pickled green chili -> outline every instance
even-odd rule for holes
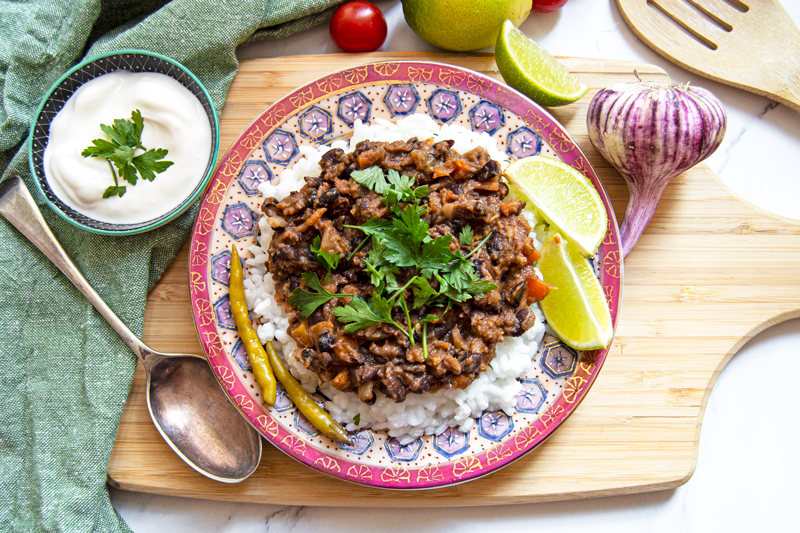
[[[278,379],[291,399],[300,411],[314,427],[333,440],[346,444],[352,444],[350,437],[343,427],[333,420],[329,413],[319,406],[314,400],[302,387],[296,379],[292,376],[278,356],[271,341],[268,341],[265,346],[268,357]]]
[[[264,403],[274,405],[277,393],[277,382],[267,355],[257,336],[249,317],[244,295],[243,270],[236,246],[232,244],[229,289],[231,310],[237,327],[238,332],[249,359],[255,379],[261,389]]]

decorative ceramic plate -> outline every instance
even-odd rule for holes
[[[229,309],[228,276],[231,243],[235,243],[242,257],[250,256],[247,248],[255,242],[259,207],[264,200],[258,191],[260,182],[277,180],[282,170],[299,160],[298,144],[318,145],[351,132],[356,119],[369,122],[379,117],[391,120],[414,113],[428,114],[441,123],[453,123],[490,134],[511,159],[540,154],[558,158],[587,175],[601,195],[611,225],[593,261],[610,305],[612,321],[616,327],[622,284],[622,266],[619,236],[612,207],[593,168],[569,134],[543,109],[506,85],[476,72],[438,63],[412,61],[375,63],[336,72],[300,87],[268,108],[243,131],[221,161],[202,204],[194,228],[190,251],[190,283],[194,316],[201,343],[219,381],[237,408],[268,441],[289,455],[318,471],[352,482],[391,489],[418,489],[445,486],[481,477],[512,462],[545,441],[576,408],[594,382],[609,350],[577,353],[553,337],[547,336],[522,384],[514,412],[484,412],[467,434],[454,427],[437,436],[426,436],[404,445],[383,431],[362,430],[353,435],[354,445],[346,446],[329,440],[306,421],[279,387],[277,402],[272,408],[263,404]]]

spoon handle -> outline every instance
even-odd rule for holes
[[[63,249],[57,239],[48,226],[30,193],[22,180],[16,176],[11,176],[0,184],[0,214],[36,246],[73,284],[90,302],[122,339],[125,343],[144,363],[146,356],[152,352],[117,316],[84,277]]]

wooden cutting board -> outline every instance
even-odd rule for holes
[[[144,372],[139,367],[121,422],[108,470],[109,484],[127,490],[224,500],[304,505],[402,507],[504,504],[623,494],[672,488],[686,482],[694,471],[703,412],[711,389],[722,367],[749,338],[774,323],[800,316],[800,223],[764,213],[734,196],[704,164],[671,181],[647,231],[626,261],[623,302],[616,339],[598,380],[580,407],[548,442],[510,466],[483,479],[448,488],[404,493],[361,487],[322,475],[286,456],[265,441],[261,465],[252,477],[238,485],[224,485],[203,477],[184,464],[161,439],[148,416],[144,393]],[[458,65],[499,77],[492,55],[384,53],[379,54],[307,56],[243,61],[221,114],[222,147],[228,147],[241,130],[268,105],[297,86],[337,69],[383,59],[429,59]],[[625,182],[590,146],[585,127],[585,111],[594,91],[615,82],[633,80],[634,69],[646,80],[669,81],[665,72],[651,65],[591,59],[565,58],[561,59],[593,90],[578,103],[551,112],[572,133],[600,174],[620,220],[628,198]],[[186,247],[150,294],[146,307],[144,340],[157,350],[202,353],[191,317]]]

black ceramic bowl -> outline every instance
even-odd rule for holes
[[[139,233],[161,226],[178,216],[191,206],[203,192],[213,174],[219,145],[219,123],[217,113],[206,89],[193,73],[176,61],[157,53],[139,50],[119,50],[95,56],[80,63],[63,75],[49,90],[39,107],[33,121],[28,142],[30,168],[38,188],[51,208],[68,221],[84,229],[98,233],[116,235]],[[212,139],[208,162],[204,175],[190,195],[171,211],[155,219],[133,224],[117,224],[98,221],[77,212],[56,196],[49,186],[44,171],[43,157],[49,139],[50,123],[66,102],[81,85],[104,74],[121,70],[136,72],[156,72],[170,76],[192,92],[197,98],[206,112],[211,129]]]

